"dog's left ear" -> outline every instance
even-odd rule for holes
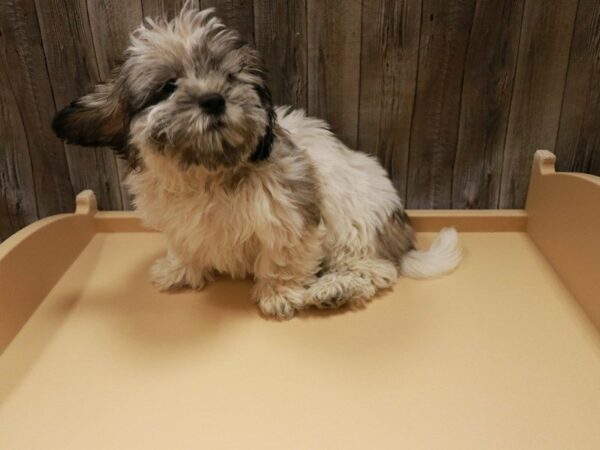
[[[58,137],[71,143],[86,146],[110,146],[118,149],[124,145],[127,137],[128,119],[126,103],[121,93],[120,82],[116,77],[107,83],[97,85],[91,93],[74,101],[68,106],[57,113],[52,122],[52,128]]]
[[[264,84],[255,86],[257,92],[263,106],[267,112],[268,116],[268,124],[265,133],[259,142],[254,152],[250,157],[250,161],[255,162],[267,160],[270,155],[274,138],[274,128],[276,124],[276,119],[271,97],[270,91],[265,82],[262,83]]]

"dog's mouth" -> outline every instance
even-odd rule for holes
[[[217,131],[224,127],[225,123],[222,118],[215,118],[210,121],[207,126],[207,131]]]

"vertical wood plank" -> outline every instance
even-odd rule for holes
[[[503,159],[504,141],[508,124],[511,97],[516,66],[523,9],[523,0],[499,0],[495,2],[478,2],[476,8],[466,59],[462,94],[457,151],[453,175],[452,200],[452,208],[496,208],[498,203]]]
[[[201,8],[215,7],[217,15],[221,18],[226,25],[236,29],[249,43],[254,44],[254,7],[253,0],[201,0],[200,3]]]
[[[143,19],[141,0],[122,1],[116,0],[106,0],[99,2],[92,0],[87,0],[88,4],[89,25],[91,30],[100,80],[105,80],[109,78],[113,69],[122,62],[122,56],[129,43],[129,37],[131,32],[140,25]],[[123,185],[120,190],[124,209],[132,209],[131,200],[126,189]],[[117,160],[120,178],[124,178],[126,171],[126,163],[121,160]]]
[[[143,17],[150,17],[154,18],[159,17],[165,17],[170,19],[176,16],[180,11],[186,0],[142,0]]]
[[[30,157],[38,213],[40,217],[73,210],[74,206],[74,193],[69,177],[67,161],[63,144],[53,136],[50,124],[55,112],[55,108],[38,25],[34,0],[0,1],[0,29],[2,36],[2,57],[5,76],[12,92],[12,99],[15,103],[7,108],[19,113],[24,132],[19,145],[18,151],[24,151],[22,138],[26,139]],[[28,169],[19,167],[18,173],[23,176],[21,186],[28,187],[27,174]],[[26,164],[26,158],[11,159],[10,164]],[[29,214],[33,213],[29,204]]]
[[[358,148],[371,154],[377,155],[389,174],[394,185],[402,198],[406,198],[406,183],[411,127],[417,76],[421,14],[421,2],[410,0],[364,0],[362,11],[362,32]]]
[[[411,208],[449,208],[451,204],[452,174],[456,151],[461,94],[465,59],[475,6],[475,0],[423,0],[422,21],[416,97],[412,128],[407,183],[407,205]]]
[[[122,62],[122,54],[129,44],[129,37],[132,31],[141,24],[143,17],[141,1],[137,0],[128,1],[110,0],[101,1],[87,0],[88,4],[89,22],[92,34],[100,76],[104,79],[108,78],[113,68]]]
[[[566,85],[563,100],[556,150],[558,170],[585,172],[600,175],[600,15],[600,3],[593,0],[580,0],[575,25],[573,39],[571,46]]]
[[[270,80],[270,87],[275,104],[289,104],[295,107],[307,108],[307,59],[306,0],[300,0],[292,2],[283,2],[276,0],[254,0],[255,14],[255,36],[256,46],[263,56]]]
[[[520,208],[524,207],[533,152],[540,148],[554,149],[556,141],[569,52],[578,0],[547,0],[543,2],[527,1],[525,7],[519,49],[518,62],[505,145],[499,207],[504,208]]]
[[[35,187],[24,119],[20,114],[17,104],[18,93],[13,90],[11,81],[8,75],[9,71],[9,62],[6,58],[6,34],[3,27],[0,31],[0,241],[5,239],[26,225],[38,219]]]
[[[99,80],[93,43],[90,31],[86,4],[85,0],[52,0],[44,1],[36,0],[37,11],[53,93],[58,109],[66,106],[76,98],[88,92]],[[85,189],[92,189],[95,193],[100,208],[107,210],[122,209],[122,204],[119,178],[115,158],[111,151],[105,148],[84,148],[71,145],[65,145],[71,178],[74,190],[79,192]]]
[[[313,115],[327,119],[335,132],[345,144],[353,148],[357,146],[360,63],[361,31],[361,1],[327,0],[307,0],[308,42],[308,112]]]
[[[497,0],[301,0],[290,2],[271,0],[200,0],[200,7],[216,7],[219,16],[261,50],[271,75],[271,88],[276,102],[307,108],[310,114],[325,118],[345,143],[378,156],[390,173],[395,186],[409,207],[512,208],[524,206],[532,152],[540,146],[556,150],[558,169],[600,173],[600,37],[600,5],[595,0]],[[107,79],[128,45],[130,32],[139,25],[144,16],[177,15],[185,0],[0,0],[0,240],[39,217],[73,209],[73,191],[89,187],[96,191],[101,208],[114,209],[130,204],[124,188],[120,187],[112,154],[107,149],[84,149],[62,144],[51,132],[50,123],[55,111],[88,90],[93,83]]]

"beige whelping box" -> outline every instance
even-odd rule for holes
[[[287,322],[264,319],[249,301],[250,281],[217,280],[201,292],[158,293],[148,281],[148,266],[166,250],[163,236],[143,228],[134,212],[97,212],[92,192],[78,195],[76,212],[44,219],[25,228],[0,245],[0,413],[0,450],[202,449],[600,449],[600,178],[588,175],[554,172],[554,155],[544,151],[536,153],[526,210],[513,211],[411,211],[421,245],[427,245],[442,226],[457,226],[466,257],[454,274],[435,280],[400,279],[392,290],[381,294],[362,311],[306,312]]]

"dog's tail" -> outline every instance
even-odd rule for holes
[[[413,278],[435,278],[453,271],[459,264],[462,258],[462,251],[459,243],[457,231],[453,228],[444,228],[440,232],[436,239],[428,250],[412,250],[403,257],[401,265],[401,274]]]

